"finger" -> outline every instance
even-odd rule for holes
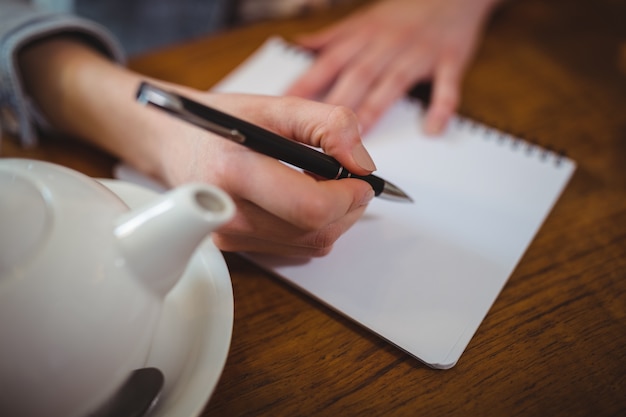
[[[346,107],[338,106],[333,106],[325,124],[318,127],[312,137],[313,143],[317,143],[321,147],[329,154],[333,156],[345,167],[350,171],[357,174],[366,175],[376,170],[375,164],[371,157],[364,146],[361,140],[357,119],[355,114]]]
[[[393,66],[396,57],[403,54],[402,47],[397,44],[398,40],[394,37],[385,37],[377,40],[373,39],[369,42],[365,39],[359,54],[351,59],[338,76],[332,87],[323,99],[326,103],[346,106],[352,109],[356,110],[378,80],[387,76],[386,72]]]
[[[247,156],[242,155],[238,158],[236,167],[230,167],[233,171],[224,176],[226,190],[231,194],[250,201],[271,214],[303,230],[317,230],[340,219],[349,212],[368,203],[373,196],[373,190],[369,184],[361,180],[353,179],[318,181],[269,157],[249,152]]]
[[[248,204],[252,212],[250,216],[244,214],[245,221],[251,220],[251,228],[232,227],[230,224],[214,233],[214,241],[220,249],[228,251],[238,251],[271,253],[279,255],[300,256],[321,256],[327,254],[339,237],[345,233],[362,215],[365,207],[360,208],[349,213],[336,222],[330,224],[319,230],[313,231],[302,231],[271,216],[258,216],[257,209]],[[241,212],[247,212],[245,205],[240,208]]]
[[[286,91],[285,94],[308,98],[317,98],[323,96],[325,93],[335,81],[337,77],[350,61],[361,52],[364,45],[358,38],[351,37],[347,38],[340,38],[328,46],[321,49],[310,68],[293,82]]]
[[[432,135],[436,135],[441,133],[456,110],[460,100],[460,86],[463,68],[460,64],[455,61],[443,62],[437,70],[435,75],[433,93],[430,106],[427,111],[424,129],[427,134]]]
[[[423,54],[407,53],[403,58],[395,61],[385,69],[384,74],[378,79],[376,84],[371,89],[360,105],[356,109],[357,117],[364,132],[368,130],[397,99],[404,96],[411,87],[417,83],[430,77],[432,68],[430,59],[420,59],[410,58],[410,56],[424,57],[428,55]]]

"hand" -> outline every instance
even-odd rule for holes
[[[329,252],[333,244],[362,214],[373,193],[370,185],[360,180],[319,180],[288,167],[282,163],[224,139],[203,132],[180,122],[177,131],[182,133],[163,152],[163,178],[171,185],[198,180],[218,185],[232,196],[238,209],[234,220],[213,234],[213,240],[220,249],[230,251],[252,251],[295,256],[320,256]],[[294,97],[283,98],[237,95],[215,95],[188,91],[182,93],[283,135],[310,145],[322,148],[337,159],[352,172],[366,174],[375,168],[360,139],[355,115],[348,108],[312,102]]]
[[[296,39],[300,44],[317,52],[317,58],[312,68],[291,86],[287,94],[311,98],[322,98],[324,102],[351,107],[355,112],[364,131],[370,128],[390,105],[416,84],[423,81],[433,81],[433,94],[426,118],[425,129],[428,134],[436,134],[442,131],[445,125],[458,106],[462,76],[475,48],[481,28],[492,6],[498,0],[381,0],[322,31]]]
[[[356,117],[352,111],[344,107],[314,102],[294,97],[277,98],[260,96],[211,94],[146,78],[114,64],[75,39],[59,37],[29,46],[21,55],[20,63],[26,88],[55,129],[88,141],[123,159],[141,171],[159,179],[171,187],[192,181],[204,181],[219,186],[231,195],[237,206],[237,212],[233,220],[214,233],[214,241],[220,249],[228,251],[251,251],[293,256],[320,256],[329,252],[333,244],[361,215],[374,194],[370,184],[358,179],[320,180],[291,168],[278,161],[255,152],[151,108],[140,105],[133,99],[141,80],[150,81],[304,143],[322,148],[355,174],[367,175],[376,168],[361,142]]]

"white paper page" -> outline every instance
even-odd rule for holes
[[[446,369],[455,365],[566,184],[575,168],[574,162],[536,148],[527,151],[528,144],[458,117],[454,119],[442,137],[430,138],[421,134],[422,110],[419,104],[408,99],[399,101],[365,137],[365,144],[378,168],[377,174],[400,187],[416,201],[412,204],[374,199],[363,217],[337,243],[329,255],[304,262],[257,255],[248,255],[254,262],[284,278],[331,308],[344,314],[432,367]],[[249,92],[280,95],[310,63],[310,57],[273,38],[214,89],[225,92]]]
[[[223,92],[274,95],[281,95],[293,81],[311,65],[311,59],[309,55],[289,46],[282,38],[271,37],[245,61],[245,65],[240,65],[212,88],[212,91]]]
[[[304,265],[255,255],[251,257],[255,262],[279,274],[330,306],[352,318],[433,367],[448,368],[456,363],[543,221],[571,174],[573,165],[566,160],[556,169],[554,160],[544,160],[509,150],[510,143],[497,144],[495,137],[490,141],[453,126],[442,139],[424,138],[416,128],[393,124],[398,121],[415,119],[415,104],[400,103],[367,138],[367,145],[383,177],[398,185],[416,200],[414,204],[403,204],[375,199],[359,222],[341,238],[328,256],[310,261]],[[393,118],[401,115],[405,104],[411,118]]]

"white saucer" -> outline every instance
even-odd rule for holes
[[[218,381],[226,361],[231,341],[234,316],[234,306],[232,286],[228,269],[221,253],[208,238],[201,244],[192,257],[182,278],[166,297],[163,310],[146,366],[158,367],[165,375],[165,386],[160,398],[150,417],[161,416],[194,417],[199,416],[209,399]],[[101,179],[98,180],[120,197],[131,209],[154,197],[156,193],[140,186],[119,180]]]

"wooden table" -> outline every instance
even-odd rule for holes
[[[616,0],[528,0],[508,2],[493,18],[466,79],[460,113],[556,149],[562,149],[579,164],[574,176],[455,368],[444,371],[432,370],[234,254],[225,254],[232,276],[235,298],[235,324],[230,354],[220,381],[205,410],[203,416],[374,416],[421,415],[517,416],[522,415],[607,416],[626,415],[626,5]],[[291,35],[321,26],[348,11],[341,9],[333,13],[282,22],[261,24],[178,46],[132,60],[131,67],[150,75],[204,89],[210,87],[272,34]],[[87,146],[56,140],[45,140],[37,150],[23,150],[5,139],[1,149],[2,156],[18,156],[45,159],[64,164],[94,176],[109,176],[115,159]]]

